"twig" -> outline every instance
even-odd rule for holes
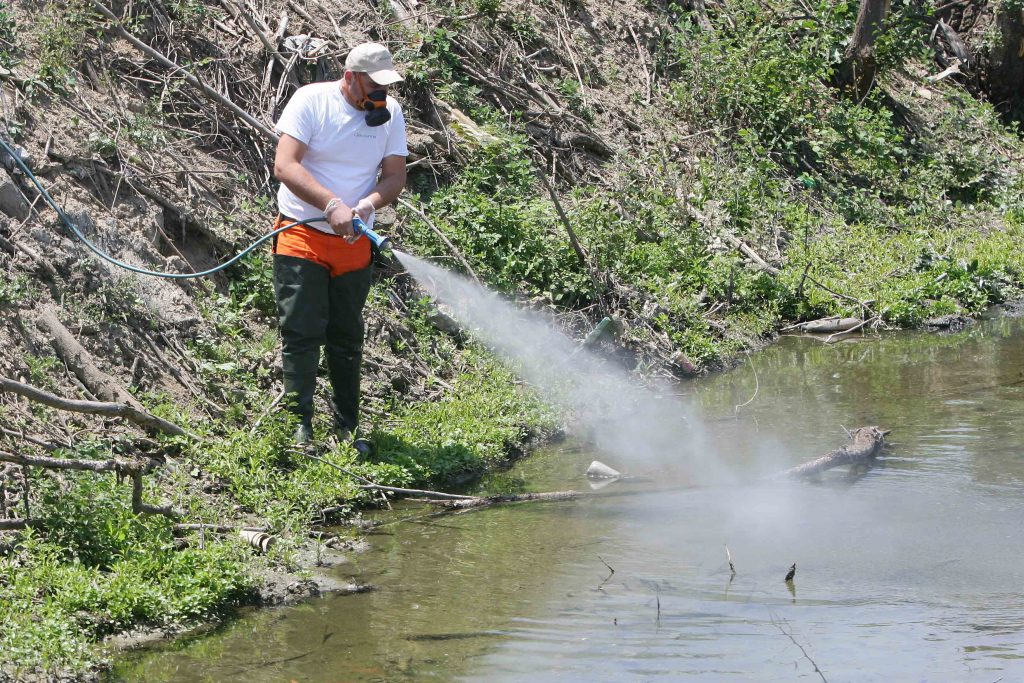
[[[641,67],[645,76],[646,86],[646,95],[644,103],[649,104],[652,98],[652,77],[648,69],[641,46],[637,36],[631,24],[627,26],[636,46]]]
[[[562,206],[557,193],[549,180],[543,168],[538,168],[538,174],[551,198],[557,213],[566,229],[572,246],[582,264],[586,269],[588,273],[601,310],[604,316],[610,316],[611,312],[605,300],[600,287],[596,271],[590,262]]]
[[[221,3],[231,11],[235,18],[241,17],[251,30],[257,37],[263,45],[266,52],[284,66],[284,61],[277,49],[276,45],[271,42],[252,14],[244,9],[240,9],[233,4],[230,0],[221,0]]]
[[[597,588],[597,590],[603,590],[603,586],[610,580],[615,573],[615,571],[601,556],[597,556],[600,561],[609,569],[609,575],[601,582]]]
[[[879,320],[879,316],[875,316],[871,318],[863,320],[858,324],[846,330],[834,333],[828,336],[823,342],[827,344],[831,342],[833,338],[848,334],[857,330],[869,323]]]
[[[250,434],[255,434],[262,422],[281,401],[285,395],[285,391],[283,388],[274,399],[270,403],[260,416],[254,423],[250,430]]]
[[[559,37],[563,42],[572,65],[580,87],[580,96],[582,104],[584,108],[588,106],[587,102],[585,85],[575,57],[575,51],[567,38],[562,32],[556,19],[556,29]],[[565,6],[563,4],[561,8],[566,22],[566,32],[568,33],[570,29],[570,25]]]
[[[61,447],[53,443],[46,442],[27,434],[21,433],[6,429],[0,427],[0,433],[11,438],[16,438],[21,439],[40,447],[49,452],[55,451]]]
[[[804,285],[809,271],[812,266],[813,262],[809,260],[805,266],[804,270],[801,277],[797,290],[797,299],[802,301],[803,297]]]
[[[132,508],[135,513],[156,514],[162,515],[174,519],[179,519],[185,515],[169,505],[165,506],[158,506],[147,504],[142,501],[143,486],[142,477],[142,470],[136,469],[131,472],[133,488],[132,491]]]
[[[722,236],[735,247],[752,260],[764,270],[772,275],[778,275],[781,271],[769,264],[751,247],[741,240],[726,233]]]
[[[874,300],[868,300],[862,301],[855,298],[835,291],[824,285],[812,276],[808,275],[806,278],[816,285],[838,298],[856,303],[864,310],[870,309],[870,303],[874,303]]]
[[[824,683],[828,683],[825,676],[816,663],[810,656],[802,645],[793,637],[792,633],[785,630],[781,624],[779,619],[773,614],[770,615],[772,624],[778,628],[782,634],[786,636],[800,649],[804,656],[812,665],[815,671],[821,678]]]
[[[365,483],[358,488],[391,492],[405,495],[428,496],[446,500],[477,500],[478,497],[424,490],[391,487],[378,484],[341,466],[300,450],[293,450],[289,452],[296,452],[307,458],[311,459],[336,469],[355,479]]]
[[[744,403],[734,406],[734,412],[738,412],[739,409],[748,405],[755,399],[758,393],[759,389],[759,381],[755,366],[751,357],[750,362],[751,368],[752,368],[755,380],[755,389],[753,395]]]

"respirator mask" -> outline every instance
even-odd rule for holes
[[[371,127],[376,127],[387,123],[391,118],[391,114],[386,105],[387,95],[386,90],[380,89],[376,89],[367,93],[361,81],[357,78],[356,80],[361,96],[359,103],[359,107],[367,112],[365,119],[367,125]]]

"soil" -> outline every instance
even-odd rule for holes
[[[146,268],[179,272],[208,269],[270,229],[275,208],[270,204],[272,142],[249,129],[118,37],[87,32],[76,60],[79,83],[66,93],[44,92],[33,101],[24,96],[26,79],[39,71],[44,22],[40,2],[17,0],[9,4],[20,29],[21,63],[0,76],[4,114],[42,182],[87,236],[119,259]],[[525,112],[534,151],[563,187],[585,182],[610,185],[623,181],[607,162],[617,154],[693,159],[702,155],[703,137],[658,116],[660,91],[648,87],[652,48],[666,39],[664,11],[645,1],[540,4],[510,1],[493,20],[470,22],[452,38],[451,48],[474,86],[499,110]],[[232,400],[221,388],[206,386],[189,342],[215,334],[202,310],[211,293],[228,295],[228,280],[220,276],[201,282],[138,277],[91,256],[42,202],[20,172],[0,171],[0,183],[13,182],[36,208],[32,216],[0,215],[0,270],[11,295],[0,285],[0,375],[28,381],[40,379],[32,359],[53,358],[49,340],[34,324],[44,306],[58,305],[62,320],[103,370],[133,392],[166,395],[178,405],[192,405],[198,419],[218,419]],[[218,22],[171,20],[156,2],[154,13],[131,28],[146,42],[180,64],[192,64],[196,75],[269,124],[273,121],[295,86],[281,64],[271,64],[269,87],[263,88],[269,60],[250,27],[207,2]],[[300,63],[299,82],[317,65],[333,73],[349,47],[369,39],[414,46],[442,24],[442,17],[392,1],[393,15],[383,16],[369,4],[346,0],[313,0],[301,3],[269,0],[257,17],[274,34],[283,11],[290,18],[285,35],[308,34],[328,41],[329,57]],[[364,391],[370,406],[397,391],[405,401],[434,399],[421,356],[397,343],[414,337],[402,313],[420,296],[408,278],[386,267],[377,275],[395,303],[394,310],[368,315]],[[412,172],[442,182],[458,169],[472,140],[439,96],[411,83],[401,95],[409,124]],[[0,394],[0,414],[38,439],[66,445],[88,434],[145,448],[145,441],[130,426],[82,414],[43,419],[15,397]],[[325,593],[368,590],[332,579],[328,570],[345,559],[336,549],[320,557],[309,547],[300,561],[312,574],[267,573],[256,603],[268,606],[287,604]],[[702,373],[665,338],[629,339],[618,351],[629,362],[679,377]],[[626,283],[611,283],[614,301],[627,327],[658,312],[657,302],[646,301]],[[69,398],[91,399],[91,391],[58,362],[43,373],[47,390]],[[268,402],[281,391],[279,356],[274,352],[255,360],[249,370],[271,369],[262,386]],[[273,320],[255,311],[239,324],[250,340],[272,331]],[[163,630],[126,633],[109,642],[128,648],[167,635]],[[583,335],[596,324],[593,313],[576,312],[559,321],[568,329]],[[559,82],[582,82],[582,101],[567,97]],[[534,29],[511,30],[513,16],[532,23]],[[398,228],[396,215],[385,213],[381,220]],[[663,141],[673,136],[687,141],[666,148]],[[1007,309],[1024,315],[1019,302]],[[7,491],[17,502],[17,485]]]

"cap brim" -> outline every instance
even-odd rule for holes
[[[388,85],[405,80],[402,76],[393,70],[386,69],[369,73],[369,77],[376,83],[380,85]]]

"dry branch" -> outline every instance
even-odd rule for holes
[[[117,16],[102,4],[94,0],[92,6],[111,22],[111,29],[134,46],[134,47],[172,71],[175,75],[181,75],[187,83],[195,87],[208,99],[219,104],[230,111],[273,143],[279,138],[272,130],[253,116],[206,84],[184,68],[136,37],[123,26]]]
[[[10,392],[54,408],[74,412],[126,419],[148,430],[154,430],[174,435],[192,436],[187,431],[175,424],[153,415],[133,405],[115,402],[100,402],[66,399],[0,375],[0,392]]]
[[[611,311],[600,288],[597,272],[590,262],[586,252],[582,246],[562,206],[558,195],[548,178],[543,168],[538,168],[538,174],[549,194],[558,215],[567,231],[571,245],[589,275],[599,307],[604,316],[611,316]]]
[[[448,238],[427,216],[422,210],[406,200],[399,198],[397,202],[417,214],[427,225],[442,241],[448,248],[452,255],[456,257],[466,270],[469,275],[475,280],[477,284],[482,284],[478,276],[463,255]]]
[[[794,478],[803,478],[815,476],[826,470],[842,465],[865,463],[872,461],[884,444],[884,438],[891,430],[883,430],[876,426],[865,426],[853,430],[851,434],[851,442],[821,457],[784,471],[783,476]]]
[[[741,240],[729,234],[723,234],[723,237],[731,244],[754,262],[764,270],[772,275],[778,275],[780,271],[766,262],[754,249]]]
[[[136,460],[112,459],[102,461],[31,456],[21,455],[0,451],[0,462],[9,462],[20,465],[47,469],[89,471],[97,473],[112,472],[121,477],[126,476],[131,478],[133,483],[132,508],[135,513],[158,514],[173,518],[180,518],[183,514],[169,506],[155,506],[142,503],[142,476],[153,468],[153,461],[144,462]]]

